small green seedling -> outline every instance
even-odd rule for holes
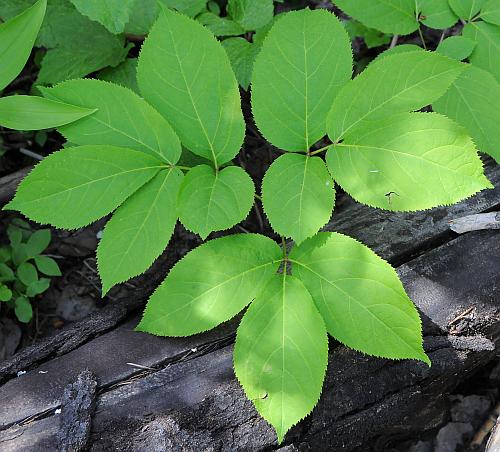
[[[19,220],[14,220],[6,229],[10,244],[0,248],[0,308],[3,306],[14,311],[17,318],[20,322],[27,323],[31,321],[33,313],[32,302],[37,296],[45,292],[50,287],[50,277],[62,275],[55,260],[48,256],[42,254],[50,244],[51,238],[50,230],[42,229],[33,232],[26,222]]]
[[[252,114],[262,135],[283,154],[270,165],[262,183],[262,196],[255,197],[255,185],[249,174],[235,163],[246,133],[238,85],[225,49],[209,29],[183,14],[164,8],[143,45],[137,67],[137,81],[141,96],[126,88],[98,80],[69,80],[42,91],[47,100],[80,107],[92,113],[57,129],[74,145],[46,157],[25,179],[6,208],[17,210],[37,222],[73,230],[111,214],[96,252],[104,294],[117,284],[146,271],[167,246],[178,218],[187,229],[206,239],[212,232],[230,229],[246,217],[258,198],[273,228],[282,238],[282,246],[260,234],[236,234],[207,241],[178,262],[150,298],[138,330],[164,336],[188,336],[209,330],[245,311],[237,333],[234,355],[235,374],[260,414],[274,426],[280,443],[288,430],[311,411],[319,399],[327,366],[328,334],[353,349],[378,357],[430,361],[423,348],[420,317],[393,268],[363,244],[343,234],[318,232],[330,219],[335,203],[335,182],[362,204],[393,211],[414,211],[455,203],[493,185],[486,179],[476,147],[465,128],[441,114],[417,112],[440,99],[469,66],[435,52],[414,50],[384,53],[352,80],[352,52],[349,38],[341,22],[327,10],[301,10],[280,15],[268,33],[254,64],[252,79]],[[204,163],[184,166],[186,150],[202,159]],[[285,244],[288,238],[295,242],[290,251]],[[39,115],[50,123],[50,113]]]

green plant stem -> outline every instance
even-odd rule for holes
[[[323,147],[319,149],[308,153],[309,156],[313,156],[324,151],[325,151],[333,145],[334,144],[330,144],[328,145]]]
[[[419,26],[418,31],[419,35],[423,45],[424,49],[427,50],[427,48],[423,35],[421,28]]]
[[[258,201],[262,201],[262,200],[261,196],[260,196],[256,194],[254,194],[255,199],[260,200]]]

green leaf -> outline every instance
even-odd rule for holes
[[[12,293],[10,289],[4,285],[2,284],[0,284],[0,302],[6,302],[12,299]]]
[[[364,40],[367,47],[370,48],[377,47],[382,45],[387,44],[391,41],[391,35],[383,33],[375,29],[369,28],[358,22],[354,20],[348,20],[344,22],[344,26],[349,35],[352,40],[358,37],[362,37]]]
[[[190,170],[183,182],[178,199],[178,207],[179,217],[183,225],[189,230],[198,234],[204,239],[212,232],[230,228],[246,218],[253,204],[255,190],[253,182],[249,175],[240,167],[230,166],[217,172],[207,165],[199,165]]]
[[[18,266],[22,263],[28,260],[31,256],[28,255],[26,244],[21,243],[13,247],[12,254],[12,262],[13,262],[15,266]]]
[[[335,338],[349,347],[370,355],[394,359],[413,359],[420,360],[430,365],[430,361],[422,347],[421,323],[417,310],[407,295],[394,269],[386,262],[367,247],[349,237],[336,233],[321,233],[291,251],[290,257],[293,266],[292,270],[302,281],[310,293],[326,324],[327,331]]]
[[[136,0],[70,0],[80,13],[88,17],[92,20],[100,23],[108,29],[111,33],[118,34],[123,32],[126,24],[129,22],[130,16],[133,12],[133,7]]]
[[[89,108],[98,108],[96,113],[75,123],[59,128],[67,140],[78,145],[97,145],[104,144],[129,148],[145,152],[155,157],[174,165],[179,159],[181,152],[180,141],[170,125],[162,116],[143,99],[129,89],[105,81],[86,79],[66,81],[52,88],[43,88],[42,92],[49,98]]]
[[[115,67],[106,68],[99,72],[98,77],[101,80],[108,81],[113,83],[130,89],[140,95],[136,77],[137,69],[137,58],[128,58],[122,63]]]
[[[229,0],[227,6],[228,15],[240,25],[246,30],[244,31],[255,30],[264,26],[272,20],[273,18],[274,9],[273,0]]]
[[[221,17],[211,12],[206,12],[197,16],[197,21],[204,25],[206,27],[216,36],[235,36],[243,34],[245,31],[239,24],[225,17]]]
[[[51,231],[48,229],[42,229],[34,232],[29,238],[26,245],[26,249],[29,256],[34,257],[40,254],[47,249],[51,241]]]
[[[161,162],[144,153],[124,148],[103,145],[101,146],[84,146],[65,149],[50,155],[37,165],[19,186],[15,197],[4,209],[18,210],[29,218],[40,223],[67,229],[73,229],[85,226],[113,211],[134,192],[156,175],[162,167]]]
[[[14,248],[20,244],[21,244],[23,236],[22,231],[18,228],[14,226],[10,225],[7,229],[7,235],[8,235],[11,246]]]
[[[46,278],[42,278],[37,281],[36,281],[29,285],[26,289],[26,295],[31,298],[43,293],[49,288],[50,284],[50,280]]]
[[[24,262],[18,268],[16,272],[19,279],[24,285],[28,286],[37,281],[38,281],[38,274],[35,266],[30,263]]]
[[[23,296],[19,296],[15,301],[15,313],[17,318],[20,322],[27,323],[31,321],[33,314],[32,307],[28,299]]]
[[[178,134],[184,146],[194,153],[213,161],[215,166],[219,166],[231,160],[238,152],[243,141],[245,126],[241,110],[238,86],[227,55],[223,48],[210,31],[197,22],[175,12],[164,9],[143,45],[138,66],[138,82],[143,96],[167,118]]]
[[[386,0],[382,1],[366,0],[334,0],[334,3],[347,14],[362,23],[368,27],[376,29],[386,33],[406,35],[411,33],[418,28],[418,24],[415,12],[415,0]]]
[[[226,51],[237,79],[239,84],[247,91],[251,81],[254,62],[256,56],[260,50],[260,46],[254,43],[251,43],[245,39],[237,37],[238,38],[228,38],[221,42]]]
[[[473,22],[466,25],[463,30],[463,36],[476,42],[477,44],[473,52],[469,58],[470,63],[493,74],[500,83],[500,66],[498,63],[500,60],[500,27],[484,22]]]
[[[477,15],[484,4],[486,0],[449,0],[449,4],[452,9],[459,18],[464,20],[469,21]]]
[[[206,9],[207,0],[160,0],[161,4],[163,4],[169,8],[174,9],[190,17],[194,17]]]
[[[238,329],[234,353],[234,361],[235,373],[247,396],[254,404],[259,414],[275,428],[280,444],[289,429],[312,411],[320,396],[328,360],[328,338],[323,320],[317,310],[310,294],[299,279],[285,274],[274,276],[262,293],[258,295],[246,312]]]
[[[116,284],[123,282],[146,271],[166,247],[173,233],[177,218],[177,211],[176,207],[177,195],[184,175],[179,169],[168,169],[160,172],[147,184],[136,192],[119,207],[105,227],[103,236],[97,250],[98,267],[102,282],[103,295]]]
[[[167,277],[150,298],[142,320],[136,330],[164,336],[187,336],[208,330],[232,318],[255,298],[277,270],[281,259],[281,249],[275,242],[264,236],[253,234],[236,234],[207,242],[189,253],[173,267]]]
[[[500,26],[500,3],[496,0],[488,0],[484,5],[481,10],[480,18],[485,21],[492,24]]]
[[[35,256],[34,260],[37,267],[40,272],[48,276],[61,276],[61,272],[57,263],[55,260],[47,256]]]
[[[464,128],[448,118],[435,113],[405,113],[365,124],[363,130],[359,129],[342,143],[330,148],[327,155],[328,166],[335,180],[358,201],[368,205],[394,211],[410,211],[427,209],[441,205],[451,205],[484,189],[493,187],[484,175],[482,163],[476,151],[474,144]]]
[[[473,51],[476,45],[474,41],[463,36],[451,36],[440,43],[435,51],[443,55],[459,61],[463,60],[469,57]]]
[[[458,22],[458,16],[451,10],[448,0],[419,0],[420,14],[420,21],[428,27],[436,29],[445,29],[451,27]]]
[[[273,229],[279,234],[285,237],[291,237],[295,242],[299,243],[317,233],[330,219],[334,205],[335,193],[333,181],[322,159],[318,157],[309,157],[297,154],[285,154],[278,158],[269,168],[264,177],[262,185],[262,195],[263,207]]]
[[[274,25],[269,33],[255,62],[252,85],[252,110],[257,125],[266,139],[279,148],[291,151],[306,151],[325,134],[325,117],[340,88],[351,79],[352,67],[352,56],[349,38],[342,25],[333,14],[324,10],[312,10],[305,9],[284,14]],[[325,48],[325,41],[330,44]]]
[[[0,58],[2,62],[0,66],[0,90],[4,89],[21,71],[25,65],[28,59],[44,18],[47,3],[46,0],[39,0],[36,4],[22,13],[18,16],[0,25]]]
[[[81,108],[77,106],[42,98],[42,97],[18,95],[0,98],[0,125],[8,128],[20,130],[35,130],[52,128],[73,122],[96,112],[96,109]]]
[[[386,56],[373,62],[359,75],[342,89],[333,104],[327,118],[327,127],[329,136],[333,142],[339,141],[351,130],[360,129],[370,121],[395,114],[419,109],[433,102],[443,95],[451,84],[467,66],[435,53],[418,50],[413,52],[407,52]]]
[[[500,85],[490,73],[470,65],[465,72],[458,77],[443,97],[432,104],[434,110],[455,120],[466,128],[480,150],[492,156],[500,164],[500,133],[499,129],[500,119]]]

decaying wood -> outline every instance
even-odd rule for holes
[[[14,195],[18,185],[24,177],[28,174],[32,167],[26,167],[8,175],[0,178],[0,207],[7,203]]]
[[[454,219],[450,221],[450,229],[457,233],[461,234],[472,231],[494,229],[500,229],[500,212],[489,212],[491,213],[476,214]]]
[[[78,452],[86,450],[90,435],[92,420],[96,405],[97,382],[94,375],[88,371],[84,371],[77,377],[76,381],[67,386],[62,397],[60,413],[59,412],[60,426],[57,436],[58,444],[58,451],[63,452]]]

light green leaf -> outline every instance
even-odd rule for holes
[[[245,126],[241,109],[238,86],[227,55],[223,48],[210,31],[197,22],[178,13],[164,9],[143,45],[138,66],[138,82],[143,96],[167,118],[181,139],[184,146],[194,153],[213,161],[216,167],[231,160],[238,152],[243,141]]]
[[[500,66],[498,63],[500,60],[500,27],[484,22],[473,22],[466,25],[463,30],[463,36],[476,42],[477,44],[473,52],[469,58],[470,63],[493,74],[500,83]]]
[[[96,111],[96,109],[90,109],[42,98],[42,97],[18,95],[0,98],[0,125],[13,129],[22,130],[36,130],[56,127],[73,122],[77,120],[90,115]]]
[[[130,16],[133,12],[135,0],[70,0],[80,13],[88,17],[92,20],[100,23],[108,29],[111,33],[118,34],[123,32],[126,24],[129,22]]]
[[[180,141],[170,125],[162,116],[143,99],[129,89],[104,81],[88,79],[66,81],[52,88],[43,88],[42,92],[47,97],[80,106],[99,109],[96,113],[89,117],[58,129],[68,141],[80,145],[97,145],[104,144],[125,147],[145,152],[155,157],[174,165],[179,159],[181,152]]]
[[[473,51],[476,45],[474,41],[463,36],[451,36],[440,43],[435,51],[443,55],[459,61],[463,60],[469,57]]]
[[[452,26],[458,22],[458,16],[451,10],[448,0],[419,0],[420,14],[420,21],[428,27],[436,29],[445,29]]]
[[[352,40],[358,37],[362,37],[364,40],[367,47],[370,48],[377,47],[386,44],[390,43],[391,39],[391,34],[386,34],[375,29],[369,28],[357,21],[353,20],[347,20],[343,22],[345,28],[349,35]]]
[[[194,17],[206,9],[207,0],[160,0],[160,2],[169,8],[174,9],[190,17]]]
[[[245,31],[239,24],[225,17],[221,17],[211,12],[206,12],[197,16],[197,21],[199,22],[209,29],[216,36],[235,36],[243,34]]]
[[[32,308],[30,303],[28,299],[23,296],[19,296],[15,301],[15,313],[17,318],[20,322],[27,323],[31,321],[33,314]]]
[[[485,21],[492,24],[499,25],[500,27],[500,3],[496,0],[488,0],[486,2],[481,10],[480,18]]]
[[[51,241],[51,231],[48,229],[41,229],[34,232],[29,238],[26,244],[26,251],[30,257],[34,257],[40,254],[47,249]]]
[[[122,63],[115,67],[106,68],[99,72],[98,77],[101,80],[108,81],[113,83],[130,89],[136,93],[140,94],[136,76],[137,70],[137,58],[128,58]]]
[[[37,281],[38,281],[38,274],[35,266],[30,263],[24,262],[18,268],[16,273],[18,278],[24,285],[28,286]]]
[[[430,365],[430,361],[422,347],[421,323],[417,310],[407,295],[394,269],[386,262],[367,247],[349,237],[336,233],[320,233],[300,246],[293,249],[290,255],[293,267],[292,272],[301,279],[311,295],[326,324],[327,331],[335,338],[349,347],[370,355],[394,359],[413,359],[420,360]]]
[[[306,151],[325,134],[325,117],[340,88],[351,79],[352,67],[352,56],[349,38],[342,25],[333,14],[324,10],[312,10],[305,9],[284,14],[272,27],[255,62],[252,84],[252,110],[257,125],[266,139],[279,148],[291,151]],[[325,42],[330,43],[325,48]]]
[[[4,209],[17,210],[36,222],[67,229],[73,229],[85,226],[111,212],[143,185],[155,176],[163,166],[161,162],[145,153],[124,148],[103,145],[99,146],[84,146],[64,149],[48,156],[34,168],[19,186],[15,197]]]
[[[136,192],[119,207],[105,227],[103,236],[97,250],[97,256],[99,272],[102,282],[103,295],[107,293],[114,285],[125,281],[146,271],[154,261],[165,249],[173,233],[177,218],[176,200],[183,177],[183,173],[177,169],[168,169],[160,172],[148,183]]]
[[[334,3],[347,14],[362,23],[368,27],[376,29],[386,33],[406,35],[411,33],[418,28],[418,24],[415,12],[415,0],[334,0]]]
[[[258,295],[246,312],[238,329],[234,353],[234,361],[235,373],[247,396],[254,404],[259,414],[275,428],[280,444],[289,429],[312,411],[320,396],[328,360],[328,338],[324,323],[309,293],[300,280],[282,273],[273,277],[262,293]]]
[[[35,296],[43,293],[49,288],[50,284],[50,280],[46,278],[42,278],[37,281],[34,282],[27,287],[26,291],[26,295],[29,297],[35,297]]]
[[[178,199],[178,207],[179,217],[183,225],[189,230],[198,234],[204,239],[212,232],[230,228],[246,218],[253,204],[255,190],[253,182],[249,175],[241,167],[230,166],[217,172],[207,165],[199,165],[190,170],[183,182]]]
[[[237,37],[238,38],[233,38],[225,39],[222,44],[227,53],[236,77],[240,85],[247,91],[250,84],[255,58],[261,48],[256,43],[251,43],[245,39]]]
[[[4,89],[22,70],[28,59],[44,18],[47,3],[46,0],[39,0],[37,3],[16,17],[0,25],[0,60],[3,62],[0,66],[0,90]]]
[[[10,289],[4,285],[2,284],[0,284],[0,302],[5,302],[9,301],[12,297],[12,293]]]
[[[229,0],[227,6],[227,11],[229,16],[244,28],[244,31],[255,30],[264,26],[272,20],[273,18],[274,9],[273,0]]]
[[[299,243],[318,232],[330,219],[334,205],[335,193],[333,181],[322,159],[318,157],[309,157],[298,154],[285,154],[274,161],[264,176],[262,187],[262,193],[263,207],[273,229],[282,236],[291,237],[295,242]]]
[[[34,259],[37,267],[40,272],[48,276],[61,276],[61,272],[57,263],[55,260],[47,256],[36,256]]]
[[[486,0],[449,0],[449,4],[452,9],[458,17],[466,21],[469,21],[477,15],[484,4]]]
[[[500,85],[494,77],[488,72],[470,65],[465,72],[458,77],[443,97],[432,104],[434,110],[455,120],[465,127],[477,145],[480,151],[488,153],[500,164]]]
[[[407,52],[386,56],[373,62],[359,75],[342,89],[336,98],[328,115],[327,122],[328,135],[333,142],[340,141],[350,130],[361,129],[369,121],[399,113],[417,110],[433,102],[443,95],[451,84],[467,66],[435,53],[418,50],[413,52]]]
[[[427,209],[441,205],[451,205],[484,189],[493,187],[484,175],[482,163],[476,151],[474,144],[463,127],[445,117],[435,113],[405,113],[365,124],[362,130],[358,129],[342,143],[330,148],[327,155],[328,166],[335,180],[358,201],[368,205],[394,211],[410,211]]]
[[[238,313],[256,297],[277,270],[281,259],[281,250],[275,242],[264,236],[253,234],[236,234],[207,242],[192,251],[174,266],[164,281],[151,296],[137,330],[164,336],[187,336],[208,330],[233,317]]]

